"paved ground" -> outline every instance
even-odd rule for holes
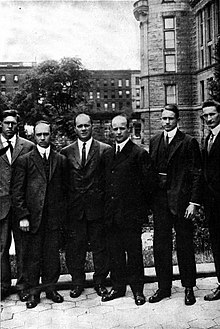
[[[69,298],[69,290],[58,290],[64,297],[64,302],[61,304],[56,304],[45,298],[45,293],[41,292],[41,303],[34,309],[28,310],[25,303],[20,302],[17,295],[13,294],[1,303],[1,329],[11,328],[22,329],[94,329],[128,329],[132,328],[143,329],[185,329],[189,328],[198,329],[220,329],[220,301],[208,302],[203,299],[204,295],[212,289],[216,287],[216,277],[202,277],[197,280],[197,287],[195,288],[196,304],[189,306],[185,306],[184,301],[184,291],[179,280],[173,281],[172,296],[156,304],[151,304],[147,302],[142,306],[136,306],[131,292],[129,287],[127,290],[126,296],[103,304],[92,288],[86,288],[82,295],[76,299]],[[157,289],[157,282],[145,283],[144,293],[147,298]],[[70,277],[62,276],[60,288],[62,289],[62,283]]]

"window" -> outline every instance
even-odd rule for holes
[[[212,45],[208,46],[208,65],[211,65],[212,63]]]
[[[140,97],[140,88],[136,88],[136,97]]]
[[[6,88],[1,88],[1,94],[4,95],[6,94]]]
[[[104,109],[107,110],[108,110],[108,103],[104,103]]]
[[[1,83],[5,83],[6,81],[6,77],[7,76],[3,75],[1,77]]]
[[[96,83],[97,87],[100,87],[100,80],[98,79],[96,79]]]
[[[119,98],[122,98],[122,90],[120,90],[118,92],[119,94]]]
[[[139,77],[135,77],[135,83],[136,85],[140,85],[140,78]]]
[[[91,90],[89,93],[89,99],[93,99],[93,92]]]
[[[112,103],[112,111],[115,111],[116,105],[115,103]]]
[[[203,68],[204,66],[204,49],[201,49],[200,54],[200,67]]]
[[[130,85],[130,80],[128,79],[126,79],[126,87],[129,87]]]
[[[115,91],[113,89],[111,96],[113,98],[115,98]]]
[[[123,108],[123,103],[121,102],[119,102],[119,110],[122,110]]]
[[[128,90],[126,90],[126,98],[129,98],[130,96],[130,91]]]
[[[168,72],[174,72],[175,70],[175,55],[165,55],[165,71]]]
[[[115,80],[113,79],[111,79],[111,86],[113,87],[115,84]]]
[[[210,41],[212,40],[212,10],[211,3],[208,3],[207,6],[207,11],[206,9],[207,15],[207,40]]]
[[[203,12],[201,11],[199,12],[199,16],[200,32],[200,45],[202,46],[204,42],[204,27]]]
[[[108,98],[108,91],[104,91],[104,97],[105,99]]]
[[[100,103],[97,103],[97,108],[100,108]]]
[[[141,88],[141,102],[143,109],[145,106],[145,89],[143,85]]]
[[[164,20],[164,62],[165,72],[175,72],[176,70],[176,58],[175,60],[176,54],[175,35],[175,18],[173,17],[165,17]]]
[[[104,79],[104,86],[107,86],[108,84],[108,83],[107,79]]]
[[[136,109],[140,109],[140,100],[136,100]]]
[[[122,87],[122,79],[119,79],[118,82],[118,86],[121,87]]]
[[[100,99],[100,91],[97,91],[97,99]]]
[[[216,0],[216,17],[217,31],[219,35],[220,33],[220,4],[219,0]]]
[[[18,80],[18,75],[14,75],[14,82],[17,83],[18,83],[19,79]]]
[[[164,18],[164,45],[165,49],[171,49],[175,48],[175,30],[174,21],[174,17],[170,18]]]
[[[201,103],[204,102],[205,96],[205,89],[204,80],[201,80],[200,83],[200,99]]]
[[[172,84],[173,85],[165,85],[165,103],[168,104],[176,104],[176,85]]]
[[[16,93],[17,93],[19,89],[16,87],[14,89],[15,94]]]

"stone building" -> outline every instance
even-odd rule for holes
[[[11,93],[15,93],[18,91],[22,84],[25,76],[28,71],[33,68],[36,64],[35,62],[27,62],[29,63],[21,62],[0,62],[0,90],[1,94]]]
[[[208,81],[213,78],[214,66],[214,47],[220,34],[220,9],[219,0],[139,0],[134,3],[134,15],[136,20],[140,22],[140,37],[141,83],[141,113],[142,127],[144,143],[148,145],[150,137],[160,129],[160,112],[164,104],[172,103],[176,103],[180,110],[180,126],[187,132],[195,136],[200,140],[204,134],[203,122],[200,118],[201,103],[208,97]]]

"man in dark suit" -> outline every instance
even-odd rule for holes
[[[216,300],[220,299],[220,103],[213,100],[207,100],[202,107],[203,117],[210,131],[210,132],[205,141],[205,147],[203,150],[204,176],[205,183],[204,194],[204,198],[205,212],[208,222],[214,260],[218,282],[218,286],[212,293],[208,294],[204,297],[205,300],[210,301]]]
[[[51,125],[46,121],[38,121],[34,128],[34,133],[37,146],[30,152],[18,159],[12,178],[12,200],[20,228],[25,233],[25,237],[28,247],[28,251],[24,262],[26,271],[25,276],[27,286],[30,290],[30,296],[27,302],[27,308],[35,308],[40,301],[40,291],[39,287],[40,271],[42,276],[42,283],[46,288],[46,297],[54,302],[59,303],[63,302],[63,298],[55,289],[55,285],[58,280],[60,273],[59,241],[60,227],[64,218],[66,210],[66,177],[67,163],[65,157],[55,152],[52,148],[50,143],[51,133]]]
[[[155,177],[151,159],[147,151],[133,143],[129,137],[129,123],[127,117],[122,114],[113,118],[112,123],[112,130],[116,143],[115,148],[106,151],[104,155],[105,179],[105,220],[107,228],[107,235],[108,247],[110,255],[110,266],[112,285],[112,289],[107,295],[102,297],[103,302],[124,296],[126,292],[126,286],[127,282],[130,284],[134,297],[137,306],[145,304],[145,298],[143,294],[144,278],[144,273],[141,236],[142,232],[142,224],[148,218],[150,197],[155,187]]]
[[[11,281],[11,271],[9,259],[9,251],[11,243],[11,235],[12,229],[15,242],[16,255],[17,261],[17,287],[21,301],[25,301],[29,295],[24,291],[23,264],[23,258],[24,246],[21,232],[15,222],[11,204],[10,186],[12,170],[18,158],[23,154],[27,153],[33,148],[34,144],[26,139],[19,137],[17,133],[18,130],[19,116],[16,110],[6,110],[1,114],[0,121],[1,132],[0,137],[0,215],[0,242],[1,250],[0,254],[1,260],[1,298],[3,299],[10,293]]]
[[[103,213],[104,209],[103,190],[103,172],[101,168],[101,159],[102,155],[110,146],[100,142],[92,138],[92,122],[90,116],[83,114],[78,114],[75,119],[75,131],[78,137],[77,141],[62,149],[61,153],[67,157],[69,170],[69,198],[68,221],[66,226],[67,232],[66,259],[68,269],[72,277],[72,289],[70,293],[71,298],[76,298],[80,296],[84,288],[85,280],[85,273],[84,269],[86,257],[86,253],[89,242],[93,253],[94,270],[94,286],[98,295],[101,296],[107,292],[104,283],[105,279],[108,274],[108,267],[104,229]]]
[[[171,104],[165,106],[163,110],[161,119],[164,132],[156,135],[150,140],[150,154],[154,162],[157,172],[159,180],[159,188],[154,198],[154,206],[153,210],[154,218],[154,259],[159,288],[154,295],[149,298],[150,303],[158,302],[164,298],[171,296],[172,278],[172,229],[174,225],[176,236],[177,255],[182,286],[185,287],[185,305],[193,305],[196,301],[194,294],[193,288],[196,284],[196,268],[193,244],[193,229],[192,220],[200,203],[201,183],[202,170],[201,169],[201,157],[198,143],[194,138],[182,132],[178,128],[179,112],[177,106]]]

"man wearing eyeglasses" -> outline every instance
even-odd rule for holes
[[[33,148],[34,144],[27,140],[18,136],[18,132],[19,116],[17,111],[7,109],[1,114],[0,123],[1,130],[0,139],[0,218],[0,244],[1,250],[0,254],[1,262],[1,299],[5,299],[10,292],[11,282],[11,272],[9,258],[9,251],[11,243],[11,232],[13,229],[13,235],[15,242],[17,265],[17,285],[19,296],[21,301],[27,300],[28,295],[24,288],[23,260],[24,254],[24,248],[22,236],[22,233],[16,224],[11,204],[10,186],[12,170],[19,157],[24,154],[29,152]]]
[[[203,150],[204,175],[205,185],[204,194],[205,212],[209,225],[209,229],[211,241],[214,260],[218,282],[218,286],[212,293],[208,294],[203,298],[208,301],[220,300],[220,103],[213,100],[208,100],[203,103],[202,110],[202,116],[206,123],[209,129],[209,133],[205,141],[205,146]]]

